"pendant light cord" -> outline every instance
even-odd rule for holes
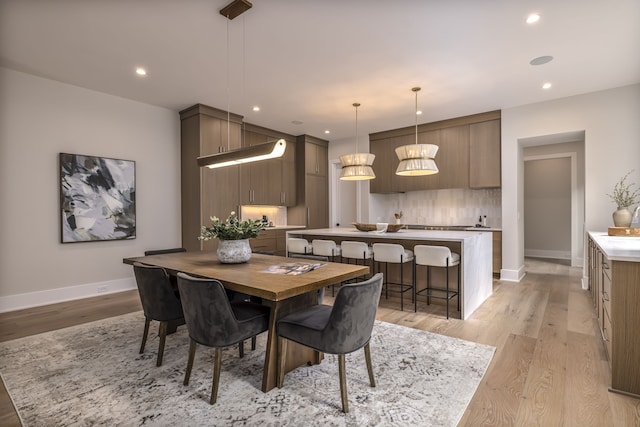
[[[227,151],[231,150],[230,149],[230,106],[229,101],[230,97],[229,80],[229,70],[230,66],[229,59],[230,58],[229,51],[229,23],[230,19],[227,14],[226,33],[226,59],[227,63],[226,78],[226,85],[227,107],[227,139],[228,147]]]
[[[420,88],[414,88],[412,89],[415,93],[415,144],[418,145],[418,103],[417,99]]]
[[[356,103],[351,104],[355,107],[356,111],[356,151],[355,153],[357,156],[358,152],[358,112],[358,108],[361,104],[356,102]]]

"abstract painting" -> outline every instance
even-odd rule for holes
[[[62,243],[131,239],[136,237],[135,169],[135,161],[130,161],[83,155],[59,153],[60,176],[61,238]]]

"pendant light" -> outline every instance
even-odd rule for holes
[[[434,159],[438,150],[438,146],[433,144],[418,144],[418,127],[417,120],[418,112],[417,93],[422,89],[419,87],[415,87],[411,89],[415,94],[415,144],[406,145],[398,147],[395,150],[400,162],[396,171],[396,175],[407,176],[418,176],[435,174],[439,172]]]
[[[218,168],[274,158],[280,157],[284,154],[286,147],[286,142],[283,138],[278,140],[237,149],[224,151],[220,153],[198,157],[198,165],[202,167],[205,166],[209,168]],[[228,146],[230,146],[230,119],[229,96],[229,21],[235,18],[252,7],[252,4],[246,0],[235,0],[220,10],[220,13],[227,18],[227,44],[226,48],[227,60],[227,136]]]
[[[375,155],[370,153],[358,153],[358,107],[362,104],[356,103],[353,104],[356,110],[356,152],[353,154],[347,154],[339,157],[342,165],[342,169],[340,177],[341,180],[349,180],[353,181],[358,180],[369,180],[375,178],[375,174],[371,166],[375,158]]]

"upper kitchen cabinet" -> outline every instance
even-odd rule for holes
[[[287,214],[289,224],[306,226],[308,228],[326,228],[329,224],[328,199],[328,141],[306,135],[297,136],[296,151],[296,162],[298,166],[296,170],[297,192],[297,205],[289,208]]]
[[[470,188],[482,188],[501,187],[501,119],[497,119],[478,123],[470,124],[470,138],[469,153],[470,157],[469,174],[469,184]]]
[[[236,149],[241,146],[241,129],[242,117],[233,113],[227,116],[227,112],[200,104],[197,104],[180,112],[181,126],[181,182],[182,246],[189,250],[213,249],[216,241],[202,242],[197,239],[200,234],[200,226],[209,223],[210,216],[227,217],[231,211],[237,211],[239,204],[238,182],[239,178],[239,166],[233,166],[217,169],[212,169],[198,166],[197,161],[198,157]]]
[[[294,206],[296,201],[295,158],[296,152],[295,137],[287,134],[247,123],[243,131],[243,146],[250,146],[284,138],[287,142],[285,154],[279,158],[245,164],[240,166],[240,196],[242,205]]]
[[[322,176],[327,176],[328,164],[328,146],[317,143],[321,140],[311,142],[309,141],[305,142],[305,155],[304,153],[305,161],[305,170],[307,174]]]
[[[439,148],[435,160],[440,173],[432,175],[407,177],[394,174],[399,162],[395,152],[396,147],[415,143],[415,127],[409,127],[372,134],[370,134],[370,152],[377,155],[373,166],[376,177],[370,184],[370,193],[386,193],[441,189],[464,188],[479,188],[476,183],[471,184],[471,172],[479,167],[488,171],[494,169],[490,161],[484,164],[484,160],[474,158],[475,151],[471,151],[472,135],[477,140],[481,130],[482,139],[491,139],[484,127],[472,129],[474,125],[498,121],[498,145],[499,143],[499,134],[500,111],[480,114],[419,125],[418,130],[418,144],[437,144]],[[498,187],[500,173],[498,156]],[[476,149],[481,146],[477,144]]]

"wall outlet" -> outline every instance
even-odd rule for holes
[[[105,293],[108,291],[108,286],[106,285],[101,285],[96,288],[96,290],[98,294]]]

